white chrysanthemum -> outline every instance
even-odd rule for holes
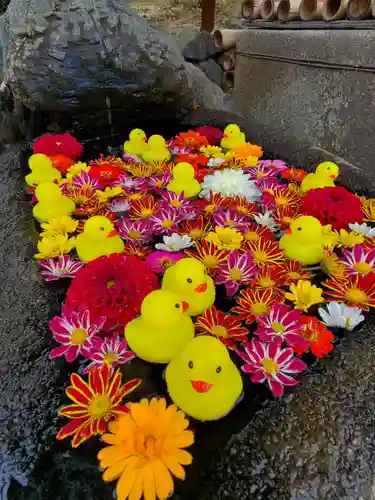
[[[345,304],[332,301],[327,304],[326,308],[319,308],[319,314],[325,324],[329,327],[337,327],[344,328],[348,330],[352,330],[360,323],[365,319],[360,308],[356,307],[351,307]]]
[[[256,221],[261,227],[266,227],[273,232],[279,231],[280,225],[276,223],[270,211],[266,211],[264,214],[258,213],[260,214],[254,215],[255,222]]]
[[[159,243],[155,245],[155,249],[162,250],[172,252],[177,252],[189,247],[193,246],[193,241],[189,236],[185,235],[182,236],[174,232],[171,236],[163,236],[163,243]]]
[[[349,224],[349,228],[356,233],[365,236],[371,237],[375,237],[375,228],[370,227],[370,226],[365,223],[359,224],[360,223],[355,223],[353,224]]]
[[[202,190],[200,196],[209,199],[210,197],[210,192],[217,193],[226,198],[239,196],[244,197],[250,202],[253,202],[259,198],[261,193],[252,180],[251,180],[249,175],[244,173],[243,170],[223,169],[224,170],[216,171],[214,174],[206,175],[201,186]]]

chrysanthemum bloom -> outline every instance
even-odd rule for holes
[[[129,164],[124,168],[135,177],[141,177],[148,178],[156,175],[160,175],[167,171],[166,167],[165,162],[154,162],[150,163]]]
[[[265,227],[269,229],[269,230],[273,232],[277,232],[279,229],[279,224],[277,224],[273,216],[272,212],[268,211],[264,212],[266,213],[259,213],[254,215],[254,219],[256,223],[263,227]]]
[[[285,186],[280,186],[273,189],[269,191],[263,193],[262,200],[262,206],[269,210],[273,211],[281,207],[298,207],[300,203],[301,199],[296,192],[289,188],[289,185]]]
[[[269,289],[273,291],[275,297],[284,298],[285,292],[282,288],[286,286],[285,281],[285,276],[283,268],[280,266],[274,265],[270,265],[264,266],[261,268],[255,267],[259,270],[254,275],[252,282],[252,287],[256,290],[264,290]]]
[[[68,290],[66,303],[71,309],[88,310],[94,317],[103,315],[107,317],[105,328],[106,332],[121,325],[125,326],[140,313],[140,307],[144,297],[154,290],[159,288],[159,280],[146,263],[138,258],[119,254],[101,257],[90,262],[77,273]]]
[[[88,173],[84,171],[79,174],[79,175],[72,178],[72,186],[76,188],[91,188],[95,190],[100,188],[100,184],[99,181]]]
[[[91,363],[84,369],[83,374],[87,374],[95,368],[101,368],[106,363],[108,364],[112,372],[119,366],[128,362],[135,358],[135,353],[129,350],[127,343],[123,336],[118,335],[110,338],[98,339],[93,342],[93,347],[88,351],[86,356],[91,360]]]
[[[199,134],[199,133],[190,130],[187,132],[182,132],[174,138],[174,142],[176,146],[182,147],[186,147],[192,150],[199,150],[203,146],[208,145],[208,141],[206,137]]]
[[[228,255],[228,251],[223,249],[219,249],[215,244],[206,240],[202,240],[201,242],[196,242],[196,246],[195,251],[193,250],[186,249],[185,253],[187,256],[195,258],[199,260],[203,263],[210,274],[213,274],[222,261],[223,263]]]
[[[73,159],[63,155],[57,155],[50,157],[50,158],[52,162],[52,166],[58,170],[62,173],[64,173],[68,171],[70,167],[74,164],[74,160]]]
[[[249,223],[243,233],[243,246],[247,248],[247,242],[258,242],[261,238],[263,239],[275,241],[275,234],[266,227],[263,227],[256,223]]]
[[[213,216],[213,226],[227,227],[237,229],[235,230],[241,231],[245,230],[247,223],[247,217],[239,214],[229,207],[228,209],[224,210],[217,211]]]
[[[238,291],[241,285],[249,283],[258,271],[258,268],[253,264],[251,256],[249,252],[241,254],[237,250],[230,252],[225,262],[219,265],[216,271],[215,278],[215,284],[225,284],[227,295],[232,296]]]
[[[156,235],[165,234],[170,235],[178,231],[178,226],[179,222],[183,219],[183,216],[175,210],[170,207],[164,207],[159,209],[156,213],[152,215],[150,222],[152,232]]]
[[[262,166],[258,166],[256,167],[246,168],[246,173],[250,175],[250,177],[254,180],[258,180],[267,178],[274,177],[278,174],[277,173],[276,169],[266,167]]]
[[[327,330],[324,324],[323,324],[314,317],[306,316],[302,316],[300,321],[301,325],[300,333],[307,342],[305,347],[298,345],[293,346],[294,351],[300,355],[309,350],[317,357],[321,358],[325,356],[334,349],[331,342],[334,340],[334,336],[331,331]]]
[[[241,233],[237,231],[233,228],[216,226],[214,231],[209,232],[206,238],[206,240],[213,243],[220,249],[231,250],[238,249],[241,247],[242,237]]]
[[[69,256],[64,255],[57,258],[56,260],[51,258],[43,261],[39,261],[39,265],[44,269],[40,271],[42,275],[46,281],[53,281],[64,278],[74,278],[77,273],[84,265],[84,263],[80,261],[76,261]]]
[[[44,237],[48,238],[60,234],[74,233],[77,229],[78,225],[78,221],[69,216],[65,216],[53,219],[48,222],[40,224],[43,231],[40,237]]]
[[[152,238],[152,229],[148,220],[132,220],[126,217],[122,217],[116,224],[120,235],[122,239],[126,242],[132,243],[137,245],[141,245],[151,240]]]
[[[150,266],[153,271],[159,274],[164,274],[165,270],[183,258],[185,258],[185,254],[181,252],[158,251],[154,251],[149,255],[147,256],[146,261]]]
[[[234,154],[243,158],[247,158],[249,156],[254,156],[258,158],[260,158],[263,154],[263,148],[260,146],[255,144],[247,143],[242,144],[242,145],[232,148],[232,151]]]
[[[131,205],[128,199],[124,197],[120,197],[122,198],[116,198],[107,203],[107,207],[111,212],[118,213],[122,213],[127,212],[130,208]]]
[[[120,404],[126,396],[137,388],[141,384],[141,379],[134,379],[122,385],[122,380],[121,373],[118,369],[112,376],[108,363],[104,363],[101,367],[93,369],[89,374],[88,383],[83,380],[78,374],[74,373],[71,376],[71,384],[66,390],[66,394],[74,403],[61,408],[58,412],[59,416],[64,416],[72,420],[57,433],[56,439],[61,440],[73,435],[72,442],[72,447],[75,448],[94,435],[101,435],[106,432],[107,424],[110,419],[117,418],[129,411],[126,405]]]
[[[352,330],[359,324],[364,321],[365,317],[362,313],[363,311],[359,307],[347,306],[346,304],[333,301],[327,304],[326,308],[319,308],[319,314],[323,321],[326,326],[336,328],[344,328],[348,330]]]
[[[193,246],[193,241],[189,236],[185,235],[181,235],[174,233],[170,236],[163,236],[163,243],[156,243],[155,248],[159,250],[163,250],[169,252],[175,252],[180,251]]]
[[[77,162],[73,164],[72,164],[67,171],[66,178],[72,179],[74,177],[78,175],[82,172],[84,171],[88,172],[90,171],[90,167],[84,162]]]
[[[147,188],[158,194],[164,189],[166,188],[167,184],[171,181],[172,177],[167,171],[166,173],[157,176],[153,176],[147,179]]]
[[[49,327],[55,340],[62,345],[52,350],[50,356],[50,360],[64,355],[66,359],[69,363],[74,361],[80,354],[87,356],[94,345],[94,341],[97,335],[103,328],[106,321],[106,316],[95,316],[88,310],[77,312],[64,305],[62,308],[62,317],[56,316],[49,322]]]
[[[336,253],[328,250],[324,250],[324,257],[320,264],[321,270],[332,278],[339,279],[345,279],[348,272],[345,266],[342,261]]]
[[[223,137],[223,132],[218,128],[213,126],[207,125],[203,125],[205,126],[197,127],[196,132],[205,137],[210,145],[218,145]]]
[[[124,255],[131,256],[140,257],[138,258],[145,259],[151,252],[151,248],[148,246],[142,246],[136,245],[133,243],[126,243],[123,253]]]
[[[372,227],[365,223],[359,224],[360,223],[356,223],[352,224],[349,224],[349,226],[350,230],[358,234],[362,235],[366,238],[371,239],[375,237],[375,228]]]
[[[275,220],[280,226],[281,230],[287,229],[294,220],[301,215],[299,206],[290,207],[286,206],[282,206],[276,208],[273,215]]]
[[[210,217],[221,207],[226,207],[226,200],[219,194],[210,192],[209,198],[200,200],[196,202],[200,210],[205,216]]]
[[[283,275],[283,279],[286,287],[293,283],[297,283],[300,280],[311,280],[313,277],[313,273],[307,269],[304,269],[301,264],[297,261],[286,259],[282,265]]]
[[[207,145],[209,146],[203,146],[200,148],[200,152],[205,156],[208,158],[212,158],[223,157],[223,151],[221,147],[219,146]]]
[[[287,168],[280,173],[280,174],[283,179],[291,181],[300,182],[306,177],[307,173],[306,171],[302,169],[291,168]]]
[[[360,275],[365,276],[370,273],[375,271],[375,249],[371,250],[367,250],[361,245],[357,245],[351,250],[343,250],[343,258],[342,262],[345,267],[350,275]]]
[[[238,305],[232,308],[232,312],[239,314],[239,319],[245,321],[248,325],[269,313],[275,298],[272,290],[255,291],[250,287],[245,290],[240,291],[240,292],[236,299]]]
[[[109,423],[109,433],[103,435],[102,440],[109,445],[98,453],[101,469],[106,469],[103,474],[103,481],[109,482],[117,479],[116,496],[119,500],[138,499],[142,497],[146,500],[165,500],[172,496],[174,488],[172,474],[181,480],[185,478],[184,466],[192,463],[192,456],[184,449],[194,443],[194,435],[192,431],[186,430],[189,424],[183,412],[178,410],[174,404],[167,407],[165,398],[153,398],[149,401],[144,399],[137,403],[129,404],[129,413],[120,417],[117,421]]]
[[[366,222],[375,222],[375,200],[374,198],[370,199],[363,198],[361,201],[361,206],[363,214],[363,220]]]
[[[136,178],[131,177],[126,173],[122,173],[119,177],[113,184],[113,186],[118,186],[122,187],[128,191],[135,191],[139,192],[139,191],[143,192],[143,195],[148,194],[146,189],[148,182],[151,180],[140,177]]]
[[[237,196],[244,197],[250,202],[254,202],[259,198],[261,193],[249,175],[245,174],[242,170],[236,170],[225,168],[225,169],[217,171],[212,175],[206,175],[201,185],[202,189],[200,196],[208,198],[211,192],[220,194],[223,198],[232,198]]]
[[[260,236],[259,240],[255,241],[247,240],[247,247],[251,254],[254,262],[260,268],[267,265],[273,264],[277,264],[282,263],[285,259],[283,251],[279,247],[278,243]]]
[[[253,203],[249,203],[245,197],[236,197],[227,200],[229,207],[237,213],[241,215],[245,216],[251,219],[254,215],[260,211],[257,205]]]
[[[111,199],[119,196],[123,196],[125,194],[122,187],[118,186],[114,186],[112,187],[108,186],[103,190],[97,190],[96,193],[98,197],[99,200],[105,203],[106,203]]]
[[[237,317],[218,311],[214,305],[210,308],[205,310],[203,315],[197,317],[195,324],[197,330],[203,334],[208,334],[216,337],[228,347],[234,350],[235,346],[235,342],[243,342],[247,340],[249,332],[248,329],[243,327]]]
[[[271,169],[275,169],[280,173],[287,169],[287,165],[284,161],[280,160],[260,160],[259,162],[259,166],[262,167],[270,168]]]
[[[267,192],[271,192],[282,185],[278,178],[274,177],[265,177],[267,178],[258,179],[254,181],[258,189],[263,193]]]
[[[179,234],[183,235],[185,234],[190,237],[194,241],[203,240],[211,229],[211,225],[205,221],[202,215],[199,215],[196,219],[183,221],[181,225],[179,230]]]
[[[299,359],[293,356],[293,350],[289,348],[282,349],[282,338],[276,338],[271,342],[265,343],[255,339],[248,343],[244,344],[245,352],[237,351],[237,354],[245,361],[245,365],[241,366],[242,371],[251,375],[251,381],[254,383],[261,383],[266,382],[274,396],[279,397],[283,396],[284,392],[284,386],[294,386],[299,382],[291,375],[296,375],[304,371],[308,367],[305,363]]]
[[[146,195],[140,200],[134,200],[130,202],[131,208],[130,207],[129,217],[134,220],[141,219],[151,219],[152,215],[157,211],[158,207],[158,203],[152,195]]]
[[[43,259],[52,258],[67,254],[72,251],[75,246],[75,238],[73,237],[69,239],[67,234],[56,234],[49,237],[44,237],[37,243],[38,253],[33,256],[37,259]]]
[[[33,153],[35,154],[39,153],[44,154],[49,157],[60,155],[66,156],[74,160],[80,159],[83,153],[83,147],[74,137],[67,133],[62,134],[44,134],[35,141],[33,147]]]
[[[275,337],[279,337],[290,346],[300,346],[303,348],[307,347],[307,343],[301,335],[300,333],[301,327],[300,318],[301,320],[301,312],[297,310],[292,310],[286,305],[275,302],[272,307],[269,313],[258,320],[258,328],[255,333],[261,341],[268,342],[272,341]]]
[[[359,275],[354,275],[350,276],[345,280],[328,280],[322,284],[329,290],[326,295],[329,299],[340,302],[345,302],[349,305],[357,306],[366,311],[371,307],[375,307],[375,273],[370,273],[365,276]]]
[[[193,206],[191,201],[183,197],[183,193],[179,194],[170,191],[166,191],[161,194],[161,207],[171,208],[176,211],[183,216],[187,212],[191,211]]]
[[[365,240],[364,236],[353,231],[349,232],[344,229],[340,229],[339,237],[338,242],[338,246],[343,247],[350,248],[354,248],[355,246],[363,244]]]
[[[306,311],[313,305],[321,303],[325,301],[322,296],[323,290],[319,288],[314,285],[312,285],[310,281],[300,280],[295,284],[291,284],[289,288],[291,293],[285,293],[285,298],[290,301],[294,303],[294,307],[301,310]]]

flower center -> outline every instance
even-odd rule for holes
[[[118,359],[118,357],[116,353],[112,352],[108,352],[104,355],[103,360],[103,361],[108,363],[110,365]]]
[[[266,303],[258,302],[253,304],[252,304],[251,308],[254,315],[262,317],[263,316],[268,312],[268,307]]]
[[[257,250],[253,252],[253,257],[255,262],[262,262],[266,261],[268,256],[267,253],[261,250]]]
[[[350,288],[346,293],[345,297],[347,301],[353,304],[366,304],[366,303],[368,299],[366,294],[361,290],[357,288]]]
[[[82,345],[88,337],[87,330],[83,328],[77,328],[72,331],[70,343],[74,345]]]
[[[113,280],[108,280],[110,281],[107,281],[106,285],[108,289],[113,288],[116,284],[117,283]]]
[[[244,234],[244,236],[245,240],[250,241],[258,241],[259,239],[259,234],[255,231],[249,231]]]
[[[172,227],[173,223],[174,222],[170,219],[166,219],[162,222],[161,226],[168,229]]]
[[[227,220],[226,220],[224,225],[228,227],[229,227],[233,226],[234,222],[233,220],[229,219]]]
[[[292,280],[299,280],[301,278],[301,274],[297,272],[291,271],[293,272],[289,272],[288,275]]]
[[[175,199],[170,202],[170,203],[172,207],[176,208],[180,208],[182,204],[181,201]]]
[[[305,339],[312,343],[316,342],[316,341],[318,338],[318,333],[313,327],[308,324],[301,330],[301,333]]]
[[[219,240],[224,244],[230,244],[232,241],[232,234],[225,233],[221,233],[219,236]]]
[[[148,218],[153,212],[152,210],[147,208],[143,208],[140,213],[140,216],[143,218]]]
[[[212,328],[211,333],[214,335],[220,337],[228,337],[228,332],[226,328],[224,326],[220,325],[216,325]]]
[[[168,268],[169,267],[174,264],[174,262],[171,258],[165,257],[161,257],[159,260],[159,264],[162,269],[164,270]]]
[[[111,408],[111,401],[107,395],[96,395],[93,399],[88,408],[88,413],[96,419],[100,419],[105,417],[108,413]]]
[[[366,275],[372,271],[372,269],[371,265],[366,262],[360,261],[361,262],[357,262],[354,267],[357,272],[362,275]]]
[[[266,173],[261,171],[257,171],[256,176],[256,178],[261,179],[259,178],[263,178],[267,175]]]
[[[271,325],[276,335],[281,335],[285,330],[283,325],[279,322],[273,322]]]
[[[141,238],[141,234],[140,232],[133,229],[131,229],[130,231],[129,229],[128,236],[131,238],[135,240],[140,240]]]
[[[283,206],[288,205],[289,201],[286,197],[282,196],[281,196],[277,198],[276,201],[277,206]]]
[[[214,212],[214,211],[216,208],[216,206],[212,204],[208,205],[207,205],[204,210],[206,211],[204,212],[210,213]]]
[[[203,258],[203,262],[206,268],[211,269],[215,268],[218,264],[218,258],[212,255],[207,255]]]
[[[190,231],[189,236],[194,239],[198,239],[203,237],[204,233],[205,232],[201,229],[195,228]]]
[[[276,284],[275,283],[270,277],[266,276],[259,279],[259,285],[263,288],[267,288],[272,287]]]
[[[278,366],[276,362],[272,359],[270,358],[266,358],[262,360],[261,363],[263,365],[264,369],[267,373],[272,374],[272,375],[277,372],[278,368]]]
[[[230,279],[233,281],[240,281],[242,278],[242,274],[241,270],[237,268],[232,268],[230,272]]]

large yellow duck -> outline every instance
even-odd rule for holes
[[[164,139],[161,135],[152,135],[148,141],[147,147],[144,151],[142,155],[143,160],[148,163],[168,161],[171,159],[171,154],[166,143]]]
[[[201,313],[212,305],[215,299],[215,287],[212,278],[206,274],[205,267],[201,262],[193,258],[184,258],[168,268],[163,276],[162,285],[162,289],[171,291],[177,294],[183,300],[189,304],[188,313],[191,316],[195,316]]]
[[[48,222],[53,219],[58,218],[72,214],[75,209],[75,203],[68,197],[62,194],[61,189],[58,185],[51,182],[47,182],[38,185],[35,190],[35,196],[39,202],[33,207],[33,215],[41,222]]]
[[[197,196],[201,190],[200,183],[194,178],[195,174],[194,167],[190,163],[184,162],[180,162],[173,168],[172,173],[173,178],[169,184],[167,185],[167,189],[177,194],[181,194],[183,191],[184,198],[192,198]]]
[[[224,135],[221,141],[221,147],[225,149],[229,150],[235,147],[240,146],[246,142],[245,134],[241,131],[239,126],[234,124],[229,124],[224,130]]]
[[[291,223],[287,233],[280,240],[279,245],[289,259],[297,261],[304,265],[311,265],[319,263],[324,259],[324,247],[327,241],[328,234],[323,234],[323,229],[319,220],[311,216],[300,216]]]
[[[209,336],[200,336],[193,339],[182,352],[172,359],[168,366],[165,374],[168,392],[174,403],[186,413],[195,419],[205,421],[219,419],[229,413],[239,400],[243,391],[243,383],[240,373],[231,359],[225,346],[216,338]]]
[[[136,354],[140,358],[146,361],[154,363],[169,363],[194,337],[194,326],[192,320],[186,313],[188,304],[180,299],[176,294],[165,290],[155,290],[146,296],[141,305],[141,316],[128,323],[125,328],[125,337],[130,347]]]
[[[31,173],[25,176],[26,183],[30,186],[35,186],[46,182],[61,181],[61,173],[57,169],[53,167],[53,163],[46,155],[40,154],[34,154],[29,158],[28,163]]]
[[[301,192],[307,192],[312,189],[328,187],[335,187],[334,180],[339,176],[339,169],[338,165],[332,162],[323,162],[316,167],[315,173],[310,173],[302,180],[301,187]]]
[[[147,148],[147,138],[145,132],[142,130],[137,128],[132,130],[129,135],[129,140],[124,143],[124,152],[130,155],[141,157],[144,152]]]
[[[76,248],[79,259],[84,262],[88,262],[102,256],[107,256],[116,253],[122,253],[124,250],[124,243],[117,233],[113,224],[106,216],[93,216],[86,221],[84,227],[83,232],[76,237]]]

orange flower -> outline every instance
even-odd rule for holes
[[[306,348],[297,347],[293,347],[293,350],[299,355],[301,355],[309,349],[316,357],[321,358],[325,356],[334,349],[331,343],[334,339],[334,336],[331,331],[327,330],[324,324],[323,324],[314,317],[306,316],[301,316],[300,321],[302,327],[299,332],[304,339],[308,341]]]
[[[295,192],[294,188],[287,187],[281,186],[273,188],[266,188],[263,195],[262,202],[265,207],[273,208],[277,209],[281,207],[298,207],[300,203],[301,197]]]
[[[274,294],[272,289],[262,290],[263,291],[254,290],[249,287],[248,289],[242,290],[237,298],[237,302],[239,305],[232,308],[232,311],[239,314],[239,319],[245,321],[248,325],[256,321],[257,317],[262,317],[269,313],[271,306],[275,299]]]
[[[141,379],[134,379],[121,386],[122,378],[120,370],[116,370],[111,377],[110,367],[106,362],[99,368],[94,368],[89,374],[88,384],[78,374],[74,373],[71,376],[71,384],[66,390],[66,395],[75,403],[61,408],[57,413],[72,420],[62,428],[57,434],[56,439],[61,440],[73,435],[72,444],[73,447],[77,447],[83,442],[94,435],[103,434],[106,430],[107,423],[110,419],[115,418],[129,411],[126,405],[120,405],[124,397],[136,389],[141,384]]]
[[[233,153],[241,158],[246,158],[249,156],[253,156],[259,158],[263,155],[263,149],[261,146],[253,144],[247,143],[242,144],[242,145],[232,148]]]
[[[270,266],[266,266],[260,269],[260,270],[255,276],[252,282],[252,286],[257,290],[264,290],[271,289],[275,295],[281,298],[284,297],[285,291],[281,288],[286,285],[284,275],[283,268],[279,266]]]
[[[254,222],[249,224],[246,229],[246,230],[243,234],[243,246],[246,247],[248,246],[248,243],[254,242],[258,242],[262,238],[268,240],[275,241],[274,233],[267,228],[268,227],[263,227]]]
[[[281,229],[285,229],[288,228],[292,221],[296,219],[300,214],[300,206],[293,206],[291,207],[282,205],[276,208],[274,215],[275,221],[279,224]]]
[[[151,162],[153,163],[131,164],[125,165],[125,169],[135,177],[149,177],[163,174],[166,171],[170,171],[168,164],[165,162]]]
[[[258,267],[262,267],[271,264],[278,264],[284,261],[285,257],[283,252],[276,241],[269,240],[263,237],[261,237],[256,241],[247,240],[247,246],[249,250],[252,255],[253,261]]]
[[[185,147],[193,149],[199,149],[200,147],[209,145],[207,138],[194,131],[190,130],[187,132],[182,132],[175,138],[175,142],[177,146],[181,147]]]
[[[356,306],[366,311],[368,311],[370,307],[375,307],[375,273],[370,273],[365,276],[357,275],[349,276],[344,280],[339,280],[335,279],[329,280],[323,283],[323,285],[330,290],[326,294],[330,300],[341,302],[345,302],[351,306]]]
[[[289,168],[284,170],[280,174],[282,178],[290,181],[301,182],[307,174],[306,170],[293,168]]]
[[[234,210],[237,214],[244,215],[250,218],[253,218],[253,215],[258,213],[259,209],[256,204],[252,203],[249,203],[247,199],[244,197],[235,197],[235,198],[228,200],[228,206]]]
[[[146,246],[140,246],[127,242],[124,249],[123,253],[126,255],[140,257],[140,258],[144,258],[151,253],[151,248]]]
[[[205,266],[211,275],[222,261],[223,262],[227,258],[228,252],[227,250],[221,250],[217,248],[215,244],[206,240],[202,240],[201,242],[196,242],[196,246],[195,251],[186,249],[185,252],[188,256],[195,258],[201,261]]]
[[[140,219],[150,219],[151,217],[156,211],[158,205],[153,196],[151,195],[145,195],[142,199],[138,200],[133,200],[131,203],[130,218],[135,220]]]
[[[75,161],[68,157],[63,155],[55,155],[57,156],[53,156],[50,158],[52,162],[54,168],[55,168],[61,172],[64,173],[75,163]]]
[[[179,233],[188,235],[193,241],[201,240],[206,237],[211,228],[211,225],[205,221],[202,215],[199,215],[197,219],[193,220],[187,220],[182,223],[180,228]]]
[[[196,203],[200,210],[205,216],[210,217],[220,208],[224,208],[227,204],[227,200],[225,200],[219,193],[213,194],[215,193],[210,192],[210,196],[209,200],[205,199],[199,200]]]
[[[362,207],[362,211],[364,215],[363,221],[368,222],[375,222],[375,198],[367,199],[363,197],[361,199]]]
[[[282,269],[284,285],[287,286],[294,283],[296,284],[299,280],[310,280],[313,278],[313,274],[308,270],[303,268],[299,262],[287,259],[282,264]]]

